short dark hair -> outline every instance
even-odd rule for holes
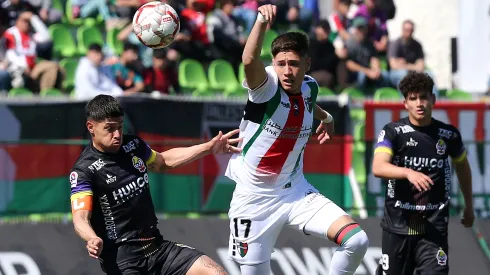
[[[91,100],[86,104],[85,111],[87,120],[93,120],[99,122],[103,121],[109,118],[117,118],[123,116],[123,110],[118,101],[114,97],[107,95],[97,95]]]
[[[102,53],[102,46],[100,44],[96,43],[93,43],[89,45],[88,50],[90,51],[94,51],[100,53]]]
[[[410,72],[400,81],[399,88],[404,98],[408,98],[409,93],[427,93],[431,94],[434,86],[434,82],[430,76],[426,73],[414,72]]]
[[[340,0],[339,3],[339,4],[343,4],[347,6],[350,6],[352,4],[352,0]]]
[[[294,52],[301,56],[307,56],[309,49],[309,44],[307,35],[303,33],[299,32],[287,32],[280,35],[273,40],[271,48],[271,52],[274,58],[279,52]]]
[[[123,44],[123,50],[124,52],[128,51],[132,51],[136,53],[138,53],[139,48],[138,47],[137,45],[127,42]]]

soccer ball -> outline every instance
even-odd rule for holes
[[[168,4],[157,1],[153,1],[145,4],[138,9],[133,18],[133,30],[136,35],[142,44],[154,49],[160,49],[169,46],[174,40],[180,29],[180,21],[177,12]]]

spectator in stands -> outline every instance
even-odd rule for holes
[[[7,24],[6,10],[0,8],[0,95],[5,94],[9,91],[11,87],[10,81],[10,76],[8,70],[8,62],[6,59],[6,50],[7,52],[6,46],[5,39],[3,35],[7,27],[6,22]]]
[[[101,16],[104,20],[108,20],[112,17],[110,11],[111,4],[104,0],[71,0],[72,8],[72,18],[86,18],[94,16]]]
[[[75,75],[75,97],[79,99],[90,99],[100,94],[105,94],[115,96],[119,96],[123,95],[122,89],[116,84],[114,75],[110,67],[103,64],[104,57],[101,45],[93,44],[89,46],[86,57],[80,59]]]
[[[336,55],[334,46],[328,39],[330,32],[330,26],[327,20],[322,20],[314,27],[314,34],[310,39],[309,55],[311,59],[310,74],[318,83],[322,87],[327,87],[333,90],[336,83],[341,90],[347,87],[347,76],[348,74],[345,66],[345,62],[341,61]]]
[[[237,0],[237,4],[233,10],[233,16],[239,20],[244,26],[244,31],[247,35],[248,34],[250,33],[253,26],[257,17],[257,14],[258,4],[257,0]]]
[[[180,87],[178,81],[178,76],[177,72],[176,63],[169,60],[167,56],[168,52],[164,49],[160,49],[153,52],[153,63],[152,67],[146,70],[144,74],[144,82],[148,92],[157,91],[163,94],[170,94],[170,88],[172,88],[176,94],[180,94]]]
[[[52,0],[28,0],[28,1],[35,9],[41,19],[47,24],[52,24],[61,22],[62,16],[62,12],[52,7]]]
[[[392,84],[397,87],[403,77],[407,75],[409,71],[423,72],[426,71],[425,67],[423,47],[417,40],[413,38],[414,24],[411,20],[405,20],[402,25],[402,36],[389,44],[388,59],[390,67],[390,80]],[[434,94],[438,95],[438,90],[434,84]],[[430,76],[434,79],[433,75],[429,71]]]
[[[124,90],[125,94],[132,94],[142,92],[144,91],[144,84],[142,76],[142,67],[138,60],[138,46],[128,43],[124,44],[124,49],[118,62],[112,66],[113,72],[116,78],[116,83]]]
[[[336,0],[339,2],[334,7],[335,11],[329,16],[329,24],[331,28],[331,33],[333,37],[333,44],[336,50],[337,55],[341,58],[345,58],[345,51],[343,51],[344,45],[344,41],[346,41],[350,38],[350,34],[348,29],[350,25],[347,15],[352,2],[352,0]]]
[[[372,85],[379,87],[386,85],[386,81],[389,77],[387,72],[381,70],[379,58],[377,58],[377,54],[372,42],[368,37],[368,28],[366,19],[363,17],[357,17],[352,21],[353,30],[353,34],[351,38],[346,41],[346,45],[348,58],[346,65],[350,73],[350,83],[356,83],[358,87],[365,89]]]
[[[298,28],[308,33],[310,31],[312,23],[318,19],[319,12],[318,5],[318,0],[289,0],[289,9],[287,15],[287,19],[290,24],[292,24],[293,28]]]
[[[232,15],[235,5],[236,0],[220,0],[220,8],[215,9],[212,14],[209,15],[206,22],[209,41],[214,44],[222,57],[234,65],[235,68],[238,68],[241,62],[241,57],[246,40],[244,36],[239,32],[237,23],[235,19]]]
[[[51,42],[51,37],[46,27],[38,16],[27,11],[20,14],[14,27],[9,28],[5,34],[6,44],[7,49],[6,58],[9,63],[9,69],[13,75],[12,84],[15,88],[24,86],[30,89],[35,93],[41,90],[51,88],[56,88],[61,89],[61,84],[64,77],[64,73],[57,63],[52,61],[43,61],[37,62],[36,46],[40,43]],[[34,29],[34,33],[31,32],[31,24]]]
[[[358,9],[353,18],[363,17],[367,20],[368,24],[368,35],[369,39],[373,42],[376,49],[379,53],[386,53],[387,49],[388,41],[388,35],[386,22],[387,20],[385,15],[381,9],[377,5],[375,0],[365,0],[363,4],[359,5]]]

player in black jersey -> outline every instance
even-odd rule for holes
[[[452,177],[449,156],[453,162],[465,203],[462,224],[466,227],[471,227],[474,220],[472,200],[472,187],[471,171],[466,155],[466,151],[459,132],[455,127],[432,118],[432,109],[436,99],[432,91],[434,82],[427,74],[414,72],[408,74],[400,83],[399,87],[404,97],[404,103],[409,115],[401,120],[387,124],[379,134],[372,164],[373,175],[382,179],[387,186],[385,200],[385,212],[381,224],[383,230],[382,241],[382,257],[377,271],[378,275],[405,275],[422,274],[439,275],[448,274],[448,235],[449,203]]]
[[[240,149],[230,145],[236,143],[240,139],[228,139],[239,131],[232,131],[224,135],[221,132],[209,142],[185,148],[176,148],[160,153],[154,152],[140,137],[122,134],[123,112],[115,98],[105,95],[98,95],[86,105],[87,128],[91,135],[90,145],[83,151],[70,173],[71,199],[74,226],[77,233],[85,242],[89,255],[100,260],[102,268],[107,274],[161,274],[184,275],[226,274],[225,270],[211,259],[196,249],[164,239],[157,228],[157,221],[149,187],[148,171],[162,171],[183,165],[211,153],[240,152]]]

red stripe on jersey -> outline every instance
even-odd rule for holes
[[[289,154],[293,150],[297,140],[297,136],[299,135],[303,124],[304,112],[305,107],[302,95],[289,96],[290,109],[287,120],[279,135],[266,153],[262,158],[257,168],[259,170],[268,172],[272,174],[279,174],[287,159]],[[291,138],[295,136],[296,138]]]

